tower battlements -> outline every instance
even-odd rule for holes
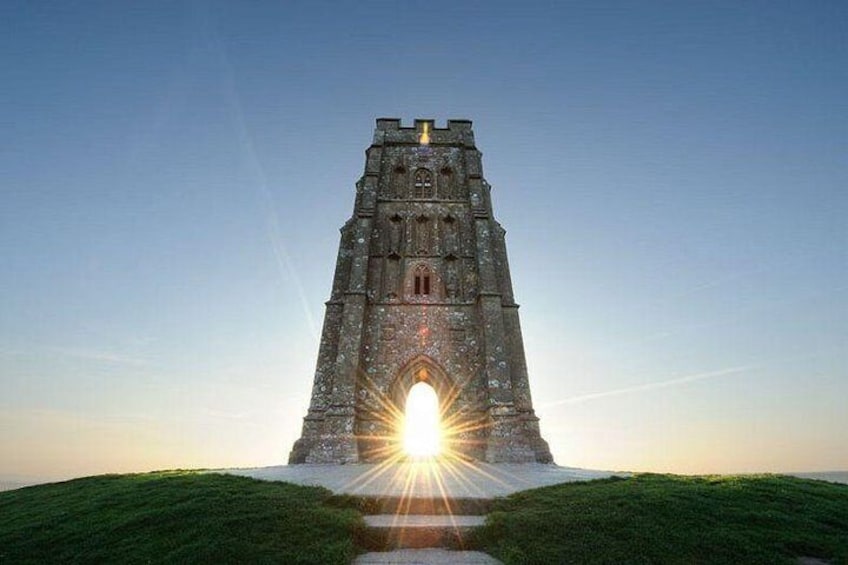
[[[475,147],[471,120],[461,119],[447,119],[447,127],[437,127],[435,119],[415,119],[412,126],[404,126],[400,118],[377,118],[373,145],[394,144],[407,144],[422,145],[422,135],[426,132],[428,139],[426,144],[433,145],[449,145],[471,147]]]

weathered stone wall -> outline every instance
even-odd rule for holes
[[[327,307],[310,407],[304,422],[303,433],[290,454],[290,463],[338,463],[381,460],[398,450],[398,424],[408,389],[419,379],[433,385],[455,433],[447,439],[453,455],[489,461],[552,461],[547,445],[539,434],[538,420],[533,413],[517,307],[514,301],[502,227],[492,217],[490,187],[482,177],[481,154],[476,148],[470,121],[450,120],[446,128],[435,128],[431,121],[416,120],[414,127],[402,127],[398,119],[378,119],[373,142],[366,152],[365,173],[357,184],[353,217],[343,226],[332,295]],[[426,292],[416,292],[416,285],[426,278]],[[420,142],[426,126],[429,138],[427,145]]]

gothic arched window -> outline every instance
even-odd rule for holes
[[[414,198],[428,198],[432,197],[432,175],[425,169],[420,169],[415,173],[414,182]]]
[[[431,291],[431,274],[428,268],[423,265],[419,265],[416,269],[414,276],[413,290],[415,295],[430,295]]]

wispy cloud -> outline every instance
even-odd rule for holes
[[[120,353],[106,350],[102,350],[78,348],[56,347],[52,347],[47,350],[61,355],[85,360],[126,365],[141,366],[147,364],[146,360],[142,358],[130,356]]]
[[[541,404],[538,408],[542,409],[567,404],[571,404],[614,396],[676,386],[692,382],[704,380],[747,371],[754,369],[757,365],[747,365],[734,367],[713,371],[697,373],[660,381],[656,381],[612,390],[581,395]]]

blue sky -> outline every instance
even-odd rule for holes
[[[532,388],[543,431],[560,465],[685,472],[848,469],[848,193],[848,8],[843,2],[469,3],[67,3],[4,2],[0,10],[0,371],[0,475],[48,477],[172,467],[269,465],[284,461],[305,413],[338,240],[338,229],[349,215],[376,117],[472,118],[499,220],[506,227],[514,284],[521,311]]]

